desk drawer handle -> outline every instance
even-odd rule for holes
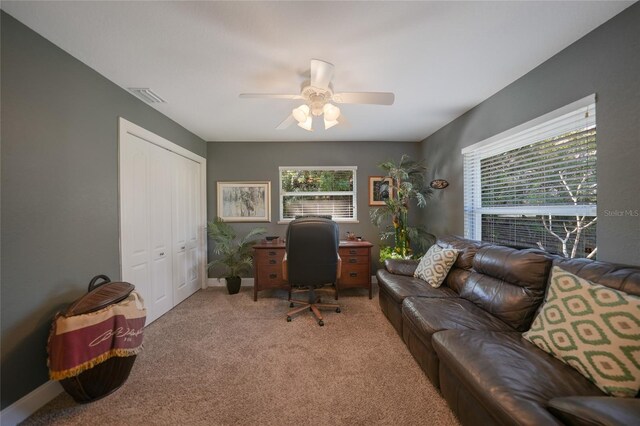
[[[164,252],[160,252],[159,255],[160,256],[164,256],[165,253]]]
[[[269,264],[275,264],[278,262],[274,259],[270,259],[272,260],[269,260]]]
[[[357,277],[358,273],[356,272],[350,272],[349,275],[351,277]]]
[[[350,258],[348,262],[349,263],[357,263],[358,259],[356,258]]]
[[[271,273],[270,275],[269,273],[269,278],[271,279],[275,279],[277,278],[277,274],[273,273]]]
[[[350,249],[349,252],[351,254],[357,254],[357,250],[353,249]]]
[[[276,252],[274,251],[269,251],[268,254],[270,256],[275,256],[276,254]]]

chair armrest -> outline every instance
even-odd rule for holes
[[[287,253],[285,252],[282,263],[282,274],[283,280],[288,281],[288,276],[287,257]]]
[[[341,278],[342,262],[342,260],[340,256],[338,254],[338,260],[336,276],[336,280]]]
[[[413,276],[416,269],[420,261],[416,260],[390,259],[385,259],[385,267],[389,273],[398,275]]]
[[[640,399],[636,398],[625,398],[604,396],[602,397],[593,397],[573,396],[571,397],[564,397],[554,398],[549,401],[548,408],[552,414],[568,425],[573,426],[629,425],[636,424],[640,418]]]

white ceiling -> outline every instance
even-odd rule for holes
[[[304,141],[308,140],[419,141],[523,75],[629,6],[633,1],[501,2],[186,2],[61,2],[1,1],[5,11],[123,88],[148,86],[169,102],[152,106],[206,141]],[[397,98],[393,106],[361,105],[340,105],[351,126],[325,130],[316,122],[313,134],[295,126],[279,131],[274,129],[301,102],[288,100],[238,99],[239,92],[299,93],[301,83],[308,78],[309,60],[316,57],[335,64],[334,87],[335,91],[393,91]]]

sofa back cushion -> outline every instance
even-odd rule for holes
[[[473,259],[480,248],[491,244],[480,241],[471,240],[456,236],[442,236],[437,240],[436,244],[442,248],[449,249],[456,249],[458,252],[458,256],[455,262],[444,281],[444,285],[449,287],[457,293],[459,293],[470,274],[473,266]]]
[[[501,246],[492,246],[488,245],[480,248],[475,255],[473,261],[473,269],[459,291],[460,296],[474,303],[519,331],[524,331],[528,329],[544,297],[548,277],[552,264],[552,256],[536,250],[519,250]]]
[[[558,257],[553,260],[553,265],[558,267],[579,277],[601,285],[615,289],[636,296],[640,296],[640,267],[624,265],[586,259],[569,259]]]

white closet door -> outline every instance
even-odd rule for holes
[[[149,143],[149,178],[148,182],[149,204],[148,219],[151,261],[151,300],[147,301],[147,305],[153,305],[154,318],[161,316],[173,307],[172,253],[171,249],[172,233],[171,194],[172,176],[171,158],[175,155],[164,149]]]
[[[148,310],[147,314],[150,323],[153,310],[149,303],[152,299],[151,292],[150,276],[149,229],[146,225],[148,214],[148,184],[149,166],[148,143],[128,133],[120,145],[120,180],[126,184],[121,185],[121,234],[122,280],[134,284],[138,292],[142,295]]]
[[[200,173],[201,169],[199,164],[191,160],[187,160],[187,185],[188,195],[186,213],[187,222],[186,247],[187,252],[186,255],[187,270],[186,275],[186,285],[188,296],[198,290],[202,278],[200,275],[200,266],[201,262],[200,255],[201,239],[202,231],[198,219],[201,207],[200,203],[201,179]]]
[[[200,273],[200,226],[198,221],[200,205],[200,165],[194,161],[181,157],[175,158],[174,175],[173,198],[174,260],[174,304],[179,303],[199,289],[201,280]]]
[[[206,160],[140,127],[120,118],[120,171],[121,251],[122,279],[134,284],[144,299],[147,310],[147,325],[205,285],[206,240],[203,233],[206,222],[204,183]]]
[[[144,299],[149,322],[153,321],[173,307],[171,271],[171,168],[167,166],[171,153],[129,133],[121,146],[123,160],[121,174],[127,184],[122,186],[121,198],[123,209],[122,227],[127,238],[123,238],[123,280],[134,284]]]

